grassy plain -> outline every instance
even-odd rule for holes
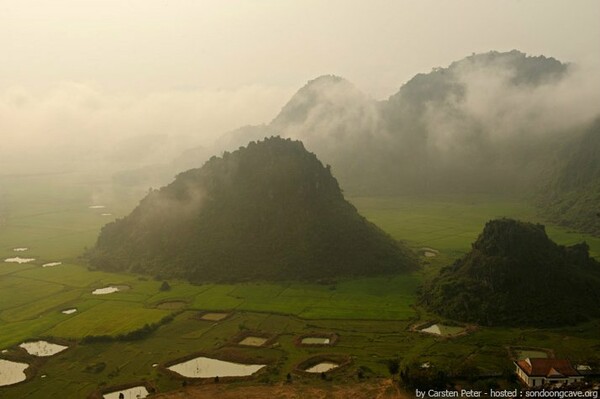
[[[310,356],[325,352],[353,356],[350,368],[332,374],[334,379],[357,379],[358,369],[366,376],[386,376],[388,359],[399,359],[403,365],[427,362],[442,370],[463,370],[476,366],[484,374],[502,373],[511,368],[509,347],[546,348],[577,361],[586,361],[600,353],[600,325],[598,321],[559,330],[480,328],[468,335],[448,340],[410,331],[414,323],[440,319],[415,306],[415,293],[421,281],[468,250],[488,219],[504,216],[543,222],[534,209],[522,201],[481,196],[418,199],[408,198],[351,198],[353,203],[363,215],[396,238],[404,241],[415,250],[427,247],[440,251],[437,257],[422,259],[424,271],[405,275],[339,281],[322,285],[295,282],[191,285],[182,281],[170,281],[171,291],[159,291],[161,282],[139,275],[107,273],[88,270],[80,256],[86,247],[93,245],[101,226],[114,218],[126,215],[139,200],[139,195],[113,189],[109,180],[87,175],[63,174],[38,176],[0,176],[0,259],[17,256],[36,258],[34,262],[21,265],[0,262],[0,349],[8,349],[1,357],[31,362],[33,372],[30,381],[10,387],[0,387],[0,396],[11,398],[84,397],[95,390],[144,379],[160,391],[174,390],[182,384],[153,366],[199,351],[228,359],[262,359],[270,364],[268,372],[257,377],[259,383],[283,381],[296,365]],[[33,359],[16,347],[21,341],[41,337],[72,340],[72,349],[46,360]],[[176,317],[145,338],[131,342],[81,343],[80,339],[89,335],[117,335],[133,331],[158,321],[170,313]],[[279,335],[273,348],[243,348],[231,344],[230,339],[246,329]],[[336,332],[341,338],[333,348],[298,347],[293,342],[297,335]],[[547,225],[548,234],[559,243],[570,244],[585,239],[596,257],[600,255],[600,240]],[[219,322],[199,321],[198,314],[208,310],[232,312],[232,316]],[[129,286],[129,290],[102,296],[91,295],[92,290],[112,284]],[[186,303],[184,312],[156,308],[164,301],[182,301]],[[60,266],[42,268],[42,263],[61,261]],[[75,307],[78,313],[64,315],[60,310]],[[28,251],[20,253],[12,251],[16,247],[29,247]],[[310,382],[310,377],[295,375],[295,379]],[[90,205],[105,205],[103,209],[90,209]]]

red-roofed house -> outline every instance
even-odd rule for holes
[[[538,387],[546,384],[561,383],[570,384],[584,379],[572,365],[569,360],[561,359],[533,358],[528,358],[514,363],[516,366],[516,373],[523,383],[530,387]]]

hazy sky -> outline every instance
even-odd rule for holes
[[[0,0],[0,88],[18,85],[42,87],[61,81],[93,83],[110,90],[143,91],[236,88],[241,86],[258,85],[296,88],[307,80],[322,74],[331,73],[343,76],[374,97],[386,97],[416,73],[429,71],[433,66],[444,66],[473,52],[518,49],[532,55],[542,54],[573,62],[596,62],[600,54],[600,2],[596,0],[582,1],[522,0],[475,1],[334,0],[292,1],[282,0],[228,1],[184,0]]]
[[[60,138],[71,145],[75,137],[115,137],[165,133],[212,137],[241,125],[269,122],[295,91],[309,80],[323,74],[336,74],[346,78],[375,99],[387,98],[416,73],[430,71],[432,67],[445,66],[474,52],[520,50],[532,55],[542,54],[592,67],[600,67],[600,1],[508,0],[437,1],[419,0],[311,0],[297,1],[275,0],[0,0],[0,136],[30,144],[31,137]],[[42,147],[48,144],[42,140],[35,140]]]

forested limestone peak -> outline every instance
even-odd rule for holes
[[[127,270],[151,274],[162,277],[180,277],[195,281],[302,280],[330,279],[347,276],[360,276],[408,271],[416,268],[416,261],[409,250],[361,216],[344,197],[328,166],[324,165],[298,141],[273,137],[208,160],[203,167],[180,173],[171,184],[149,193],[130,215],[107,225],[102,229],[95,248],[89,252],[91,265],[105,270]]]
[[[498,219],[487,223],[482,233],[474,243],[470,252],[450,266],[443,268],[438,276],[424,285],[421,294],[422,303],[439,314],[454,319],[488,325],[543,326],[563,325],[580,322],[599,315],[600,291],[600,264],[589,256],[589,247],[584,243],[567,247],[556,244],[548,238],[544,226],[510,219]]]

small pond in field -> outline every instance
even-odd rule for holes
[[[12,385],[26,380],[26,375],[24,372],[29,366],[28,364],[16,362],[0,359],[0,386]]]
[[[23,252],[28,250],[30,248],[24,247],[20,247],[16,248],[13,248],[13,251],[16,252]]]
[[[254,336],[248,336],[244,338],[237,344],[241,345],[259,347],[264,345],[268,340],[267,338]]]
[[[88,207],[90,208],[88,209],[102,209],[106,207],[103,205],[92,205]]]
[[[311,373],[321,373],[329,371],[339,367],[339,364],[331,362],[321,362],[317,364],[306,369],[305,371]]]
[[[75,308],[69,308],[71,309],[66,309],[61,311],[61,313],[69,315],[70,314],[76,313],[77,311],[77,309]]]
[[[120,398],[129,399],[146,398],[149,394],[149,393],[145,386],[136,386],[130,388],[119,390],[102,395],[104,399],[118,399]]]
[[[199,357],[168,367],[168,369],[188,378],[203,378],[226,377],[237,377],[250,376],[267,365],[257,364],[243,364],[214,359],[205,357]]]
[[[111,213],[102,213],[101,216],[110,216],[113,214]]]
[[[516,350],[517,358],[519,360],[523,360],[527,358],[548,358],[548,353],[544,351],[538,350]]]
[[[202,321],[203,320],[212,321],[219,321],[224,319],[229,316],[229,313],[206,313],[201,316]]]
[[[96,289],[91,293],[94,295],[104,295],[126,290],[130,288],[130,287],[125,285],[121,285],[111,286],[113,285],[105,287]]]
[[[434,324],[426,328],[421,329],[420,332],[443,336],[450,336],[459,334],[465,331],[464,327],[449,326],[441,324]]]
[[[439,251],[432,248],[424,247],[419,250],[420,253],[426,257],[429,258],[435,257],[439,255]]]
[[[60,345],[40,340],[42,341],[29,342],[25,342],[19,345],[19,346],[27,351],[30,355],[41,357],[46,357],[54,355],[67,349],[69,347],[67,346]]]
[[[301,344],[310,345],[329,345],[330,343],[330,338],[322,337],[306,337],[301,339]]]
[[[36,260],[34,259],[36,258],[27,258],[16,257],[12,258],[8,258],[4,260],[4,262],[9,263],[20,263],[18,264],[28,263]]]
[[[51,267],[58,266],[62,264],[62,262],[48,262],[50,263],[46,263],[41,266],[45,268],[47,267]]]

